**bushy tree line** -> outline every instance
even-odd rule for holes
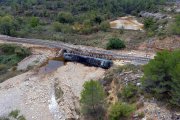
[[[77,0],[73,1],[59,0],[52,0],[54,1],[46,0],[0,0],[0,16],[5,16],[9,14],[8,16],[13,16],[9,19],[10,21],[6,23],[2,22],[2,27],[1,34],[13,35],[23,37],[27,34],[34,33],[38,28],[37,32],[42,32],[39,30],[46,30],[46,26],[51,25],[55,27],[53,32],[74,33],[83,34],[88,34],[99,31],[108,31],[110,26],[107,20],[113,18],[121,16],[125,14],[136,14],[140,11],[145,10],[154,10],[158,4],[162,4],[166,0],[135,0],[137,1],[131,0]],[[36,28],[41,21],[41,20],[45,21],[43,25]],[[47,30],[51,33],[53,31]],[[54,25],[58,25],[57,27]],[[15,26],[12,25],[15,24]]]
[[[23,10],[31,9],[35,6],[39,5],[43,5],[46,8],[52,10],[62,9],[67,11],[67,10],[71,12],[73,14],[79,14],[82,12],[93,11],[97,11],[101,13],[110,13],[113,15],[119,15],[123,13],[128,13],[128,14],[132,12],[138,12],[144,10],[153,10],[155,9],[157,4],[161,4],[165,2],[167,0],[135,0],[137,1],[131,0],[78,0],[74,1],[56,0],[51,1],[49,0],[8,0],[6,1],[2,0],[0,3],[5,5],[9,5],[17,9],[18,10],[25,9]]]
[[[26,18],[22,17],[14,17],[11,15],[3,15],[5,16],[0,16],[0,33],[5,35],[16,36],[24,34],[23,32],[26,32],[27,30],[31,31],[30,30],[35,28],[36,27],[40,24],[40,21],[38,17],[33,17],[35,16]]]
[[[4,74],[6,73],[8,69],[13,68],[11,67],[16,66],[16,64],[26,57],[31,54],[29,50],[29,49],[19,46],[8,44],[4,44],[0,45],[0,75]],[[1,80],[0,78],[0,82],[3,82],[4,80],[5,79]]]

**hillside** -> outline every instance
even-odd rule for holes
[[[0,0],[0,120],[179,120],[180,118],[180,11],[180,0]]]

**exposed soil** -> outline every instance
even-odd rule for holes
[[[111,28],[118,29],[134,30],[143,30],[144,25],[138,22],[134,17],[130,16],[125,16],[127,17],[121,17],[117,20],[110,22],[110,24]]]
[[[148,52],[157,51],[167,50],[171,51],[177,49],[179,49],[180,47],[180,36],[174,36],[172,37],[165,37],[160,39],[156,38],[153,38],[147,41],[146,41],[140,45],[138,49],[141,50],[150,51]]]
[[[46,74],[40,74],[33,72],[28,72],[10,79],[0,84],[0,116],[6,115],[7,114],[11,111],[15,109],[19,109],[24,116],[29,120],[52,120],[52,119],[56,120],[66,118],[78,118],[78,114],[76,112],[76,107],[74,102],[76,102],[79,100],[80,92],[81,91],[83,87],[82,86],[84,82],[88,80],[95,79],[95,80],[103,76],[104,70],[99,68],[91,67],[87,67],[83,65],[74,63],[67,63],[66,65],[60,68],[56,71],[54,73]],[[55,101],[54,90],[53,85],[56,79],[59,83],[60,82],[62,89],[64,93],[62,100],[63,101],[59,101],[59,108],[57,105]],[[56,111],[59,110],[58,112]],[[56,117],[59,116],[58,118]]]

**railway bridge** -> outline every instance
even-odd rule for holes
[[[47,40],[35,39],[19,38],[13,37],[2,35],[0,35],[0,40],[7,41],[7,42],[20,43],[32,44],[37,45],[42,45],[51,48],[56,48],[60,50],[61,52],[63,51],[67,51],[65,52],[70,53],[78,55],[88,56],[96,58],[100,58],[110,60],[126,60],[140,64],[144,64],[148,63],[151,58],[147,57],[139,57],[131,55],[121,54],[115,53],[114,51],[106,50],[101,50],[96,48],[92,48],[78,45],[74,45],[57,41],[51,41]]]

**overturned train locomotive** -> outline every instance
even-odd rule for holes
[[[81,63],[87,65],[91,66],[100,67],[106,69],[110,68],[112,66],[113,62],[110,60],[103,59],[99,58],[95,58],[87,56],[78,55],[70,53],[64,53],[64,56],[63,54],[65,61],[72,61]]]

